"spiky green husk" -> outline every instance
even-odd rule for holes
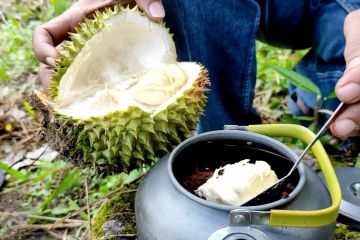
[[[85,168],[91,168],[97,170],[98,173],[117,173],[123,171],[127,172],[145,165],[151,165],[162,156],[170,151],[183,140],[191,136],[193,132],[196,128],[198,115],[203,114],[203,109],[206,103],[206,96],[208,80],[207,72],[203,69],[201,74],[190,89],[165,109],[153,116],[136,107],[131,107],[125,112],[113,112],[103,117],[99,117],[81,120],[71,118],[58,113],[38,95],[34,94],[33,106],[42,118],[42,124],[45,135],[51,147],[59,152],[64,159],[68,159],[76,165]]]
[[[63,44],[63,50],[57,60],[50,86],[50,98],[42,94],[33,94],[33,105],[41,120],[44,134],[51,147],[59,152],[63,159],[68,159],[77,166],[84,168],[90,168],[98,173],[104,173],[109,174],[123,171],[127,172],[145,165],[151,165],[162,156],[170,151],[179,143],[190,136],[196,128],[198,115],[202,114],[206,101],[207,86],[209,82],[207,72],[203,67],[198,78],[191,87],[165,109],[153,116],[137,107],[131,107],[125,112],[114,112],[102,117],[95,117],[84,120],[76,119],[57,112],[50,103],[57,95],[61,79],[78,54],[89,39],[105,27],[105,21],[115,14],[131,11],[139,11],[137,7],[132,8],[116,5],[113,9],[108,9],[101,13],[97,12],[92,20],[87,20],[78,26],[71,35],[71,39]]]

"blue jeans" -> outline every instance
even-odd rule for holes
[[[300,49],[311,48],[311,50],[294,69],[300,73],[308,77],[319,86],[325,96],[333,91],[336,82],[341,76],[345,66],[343,55],[345,40],[343,34],[343,25],[346,14],[360,7],[360,0],[296,0],[292,1],[276,0],[225,0],[221,1],[211,0],[163,0],[166,13],[165,21],[174,34],[178,57],[179,61],[196,61],[202,63],[209,71],[211,82],[211,91],[208,95],[209,99],[204,115],[200,119],[199,132],[222,129],[225,124],[245,125],[260,122],[259,116],[252,106],[256,76],[255,42],[257,38],[269,44],[285,48]],[[294,102],[298,97],[307,107],[312,108],[315,102],[315,96],[290,85],[289,107],[297,115],[300,111]],[[333,109],[338,103],[336,99],[328,102],[327,108]]]

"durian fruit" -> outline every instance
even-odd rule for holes
[[[177,62],[175,45],[171,35],[163,23],[157,23],[150,20],[137,7],[131,8],[117,5],[102,12],[98,12],[90,19],[79,25],[64,44],[55,67],[48,94],[35,91],[33,97],[33,104],[41,118],[44,133],[51,147],[60,152],[63,158],[71,160],[77,166],[95,169],[99,173],[128,172],[133,169],[152,164],[175,146],[194,133],[198,116],[203,113],[209,81],[207,71],[202,65],[192,62]]]

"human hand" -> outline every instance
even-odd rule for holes
[[[100,10],[118,3],[125,5],[135,2],[132,0],[80,0],[65,12],[61,15],[44,24],[36,29],[33,34],[33,45],[34,51],[37,57],[41,62],[39,70],[39,77],[45,89],[47,89],[48,84],[52,74],[51,70],[55,63],[55,59],[57,58],[59,49],[61,48],[61,43],[74,28],[76,26],[80,23],[83,22],[86,17],[90,17],[96,10]],[[164,9],[160,0],[135,0],[139,6],[147,15],[151,19],[156,21],[162,19],[165,15]]]
[[[331,130],[334,135],[341,138],[356,136],[360,136],[360,27],[359,29],[360,21],[360,9],[349,14],[345,20],[344,29],[346,39],[346,43],[344,55],[346,63],[346,69],[343,76],[337,84],[336,91],[338,98],[349,105],[346,109],[337,119],[335,123],[331,126]]]

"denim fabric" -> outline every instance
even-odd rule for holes
[[[343,57],[344,39],[342,30],[344,19],[348,12],[360,7],[359,0],[298,0],[294,1],[274,0],[224,0],[220,1],[210,0],[163,0],[166,13],[165,21],[174,34],[178,57],[179,61],[196,61],[204,64],[209,71],[211,82],[211,91],[208,95],[209,99],[204,115],[200,119],[199,132],[222,129],[224,124],[233,124],[244,125],[258,122],[259,118],[252,106],[256,76],[255,45],[256,36],[260,40],[276,46],[297,49],[313,48],[295,68],[300,73],[310,78],[318,85],[325,95],[332,91],[345,66]],[[291,100],[299,97],[310,109],[314,104],[314,96],[291,86]],[[295,112],[300,113],[299,109],[290,101],[290,107]],[[336,104],[336,100],[328,104],[333,108]]]
[[[343,25],[346,15],[353,10],[360,8],[360,1],[356,0],[338,0],[334,1],[322,1],[317,11],[312,31],[312,48],[304,58],[295,68],[296,71],[312,80],[320,89],[324,97],[329,95],[334,89],[337,82],[342,75],[345,68],[345,62],[343,57],[343,53],[345,44],[345,39],[343,33]],[[297,107],[295,102],[298,97],[308,108],[314,108],[316,96],[315,95],[290,85],[289,106],[292,111],[297,115],[303,114]],[[323,103],[323,108],[335,110],[339,102],[336,98]]]
[[[211,90],[208,95],[209,99],[205,111],[205,115],[200,118],[199,132],[222,129],[225,124],[247,124],[260,121],[252,105],[256,75],[255,41],[260,11],[256,2],[251,0],[240,1],[236,0],[214,1],[192,0],[163,0],[166,13],[166,22],[174,34],[174,39],[177,47],[178,59],[182,61],[196,61],[204,64],[209,71],[211,82]]]

